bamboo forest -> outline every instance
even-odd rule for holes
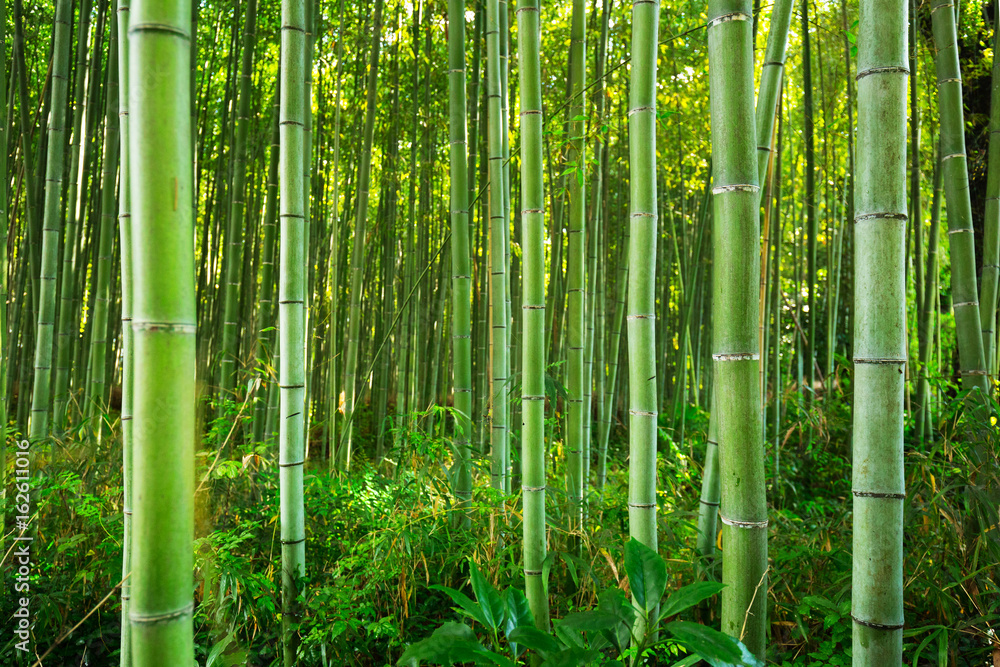
[[[1000,0],[237,0],[3,0],[0,8],[0,412],[0,629],[0,665],[14,667],[345,667],[638,665],[672,667],[1000,667],[1000,326]]]

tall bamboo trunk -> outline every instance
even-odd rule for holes
[[[941,123],[941,149],[948,218],[952,279],[952,295],[963,388],[967,390],[978,388],[985,398],[988,390],[976,272],[976,263],[966,154],[962,88],[955,21],[951,0],[933,0],[931,11],[935,45],[937,49],[935,64],[938,87],[939,112]]]
[[[545,397],[544,376],[546,344],[545,328],[545,262],[544,251],[545,213],[542,149],[543,121],[540,64],[540,16],[538,0],[518,0],[518,39],[521,143],[522,305],[522,415],[522,466],[524,569],[526,595],[537,627],[547,631],[549,626],[549,605],[543,577],[543,564],[546,554],[545,492],[546,488],[545,435]]]
[[[364,267],[365,241],[369,198],[371,159],[377,96],[378,70],[382,23],[383,0],[376,0],[369,65],[365,119],[361,158],[359,169],[353,248],[351,258],[351,289],[348,331],[348,344],[345,362],[345,424],[338,455],[342,469],[349,469],[352,455],[353,437],[353,420],[355,409],[357,374],[359,365],[358,340],[361,329],[361,310],[362,282]]]
[[[997,356],[996,341],[997,308],[998,300],[998,278],[1000,274],[1000,137],[1000,63],[1000,58],[994,58],[991,80],[991,106],[989,127],[990,131],[988,177],[985,207],[982,280],[980,288],[981,322],[986,368],[989,373],[995,373]],[[1000,30],[994,29],[994,54],[1000,46]],[[996,12],[996,27],[1000,29],[1000,12]]]
[[[509,393],[507,379],[508,362],[507,355],[506,262],[507,210],[505,206],[502,145],[506,138],[503,133],[502,110],[502,67],[500,41],[507,38],[500,34],[499,6],[497,0],[487,0],[487,34],[488,72],[487,81],[489,104],[489,174],[490,180],[489,203],[490,227],[490,289],[492,316],[491,379],[492,415],[491,433],[492,467],[491,475],[493,488],[506,489],[509,460],[509,434],[507,421]]]
[[[749,131],[754,113],[752,28],[750,0],[710,0],[708,31],[714,177],[713,181],[714,267],[712,307],[716,403],[719,414],[717,428],[721,462],[721,516],[726,557],[723,562],[722,630],[742,639],[748,648],[763,660],[766,645],[767,521],[763,458],[760,454],[762,427],[759,376],[758,284],[759,278],[759,186],[756,131]]]
[[[121,274],[122,386],[121,416],[123,460],[123,528],[121,601],[122,609],[120,667],[132,667],[131,626],[129,622],[132,584],[130,574],[132,569],[133,507],[133,389],[134,351],[132,325],[133,303],[133,278],[130,174],[129,63],[130,0],[118,0],[117,9],[118,36],[119,114],[120,167],[119,178],[119,237],[121,254],[120,269]]]
[[[62,223],[62,187],[66,145],[66,101],[69,72],[70,23],[72,19],[72,0],[58,0],[55,9],[50,106],[47,133],[48,140],[45,179],[45,198],[42,225],[42,241],[34,364],[34,375],[29,436],[34,443],[46,438],[49,432],[50,386],[54,328],[56,312],[56,293],[59,246]]]
[[[629,91],[630,249],[628,299],[629,389],[629,535],[655,551],[658,543],[656,517],[656,435],[658,410],[655,353],[655,290],[657,219],[656,144],[656,83],[659,5],[651,2],[636,2],[632,10],[631,72]],[[650,627],[638,626],[635,633],[640,638],[655,631],[655,625],[651,620]],[[649,618],[656,619],[658,611],[654,609]]]
[[[905,0],[861,0],[858,42],[858,135],[855,234],[856,289],[855,300],[853,487],[854,520],[852,609],[853,629],[853,665],[863,667],[900,664],[902,659],[903,595],[903,511],[905,495],[903,463],[904,371],[907,356],[906,327],[905,239],[907,216],[906,160],[907,46],[907,9]]]
[[[452,289],[453,302],[452,319],[453,324],[454,384],[454,403],[457,415],[455,430],[455,445],[458,465],[454,491],[462,508],[469,502],[472,490],[470,438],[472,431],[471,319],[471,261],[469,241],[468,184],[466,145],[466,125],[465,16],[463,0],[448,0],[450,169]],[[469,519],[465,516],[462,523],[468,527]]]
[[[282,620],[283,663],[287,667],[296,665],[299,641],[297,627],[302,611],[297,599],[300,593],[300,581],[305,575],[305,540],[303,495],[303,470],[305,454],[305,305],[307,285],[305,211],[306,187],[303,170],[305,110],[306,22],[305,0],[281,0],[280,133],[279,203],[280,233],[278,328],[279,351],[279,458]]]
[[[142,88],[130,89],[130,186],[134,223],[132,245],[135,286],[132,323],[134,350],[134,540],[132,546],[132,600],[130,618],[134,664],[139,667],[188,663],[193,653],[193,530],[196,334],[192,201],[192,146],[190,140],[190,1],[138,0],[131,7],[129,80],[145,82]]]
[[[256,39],[257,0],[247,0],[243,29],[241,70],[237,96],[237,113],[233,162],[232,188],[223,265],[223,312],[222,335],[219,365],[219,383],[220,393],[223,398],[231,398],[236,383],[238,330],[239,326],[240,278],[242,273],[246,203],[247,139],[249,123],[254,54]]]

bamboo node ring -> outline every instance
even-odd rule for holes
[[[628,115],[630,118],[633,114],[646,111],[651,111],[655,112],[656,108],[655,106],[639,106],[641,107],[636,107],[628,111]]]
[[[875,67],[864,70],[858,73],[855,78],[856,81],[868,76],[878,74],[891,74],[893,73],[909,75],[910,71],[907,67],[897,66],[887,66],[883,67]]]
[[[654,411],[653,412],[647,411],[629,409],[629,414],[634,416],[649,417],[657,417],[658,413]]]
[[[906,363],[906,359],[894,358],[874,358],[854,357],[852,361],[856,364],[891,365],[898,365]]]
[[[732,12],[730,13],[721,15],[708,21],[707,27],[710,28],[722,23],[734,21],[747,21],[751,18],[748,14],[741,12]]]
[[[655,503],[635,503],[629,502],[627,507],[633,508],[644,509],[648,509],[652,508],[656,510],[657,506]]]
[[[712,190],[712,195],[717,195],[732,192],[746,192],[757,193],[760,189],[758,185],[750,184],[735,184],[731,185],[726,185],[714,187]]]
[[[949,235],[963,233],[972,233],[974,229],[970,228],[960,228],[952,230],[948,230],[947,234]]]
[[[547,487],[545,485],[536,487],[533,487],[522,485],[521,490],[527,492],[534,492],[545,491]]]
[[[713,354],[712,356],[714,361],[759,361],[760,357],[758,353],[723,353],[721,354]]]
[[[875,498],[884,499],[898,499],[900,500],[905,499],[905,494],[901,493],[877,492],[873,492],[852,490],[852,494],[857,497]]]
[[[716,506],[716,507],[720,506],[720,502],[716,502],[704,500],[705,499],[701,499],[698,501],[702,504],[710,506]]]
[[[903,629],[904,624],[883,624],[862,620],[851,614],[851,617],[854,622],[864,626],[869,627],[874,629],[891,631]]]
[[[183,617],[192,614],[194,609],[193,601],[183,607],[176,610],[160,614],[143,614],[134,612],[130,612],[129,617],[130,622],[141,624],[154,624],[168,621]]]
[[[763,528],[767,528],[769,524],[769,520],[759,521],[747,521],[731,519],[720,513],[720,518],[724,524],[734,527],[748,529]]]
[[[953,307],[956,308],[960,307],[979,306],[979,301],[969,301],[967,302],[963,302],[953,303]]]
[[[941,158],[942,162],[953,158],[960,157],[964,158],[967,155],[964,153],[955,153],[944,156]]]

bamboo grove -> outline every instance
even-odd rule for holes
[[[591,556],[613,570],[629,537],[656,553],[685,553],[689,579],[722,582],[720,606],[699,606],[699,620],[743,642],[748,665],[782,652],[793,616],[781,602],[784,530],[806,530],[789,479],[810,476],[839,419],[843,517],[853,536],[842,544],[853,665],[902,665],[911,627],[909,530],[929,530],[912,520],[914,459],[940,451],[963,481],[950,489],[962,514],[950,518],[972,560],[964,606],[987,609],[997,601],[996,434],[1000,260],[1000,60],[995,58],[1000,4],[921,0],[600,0],[542,4],[539,0],[233,0],[14,0],[4,5],[0,202],[0,416],[4,445],[5,547],[47,528],[12,524],[14,449],[30,442],[33,503],[53,502],[61,464],[92,459],[121,477],[114,536],[120,562],[101,613],[120,626],[111,660],[127,667],[190,663],[199,624],[225,649],[221,607],[227,583],[198,556],[222,501],[208,479],[239,480],[274,473],[278,501],[270,521],[269,581],[279,602],[273,664],[382,664],[312,654],[316,588],[336,570],[315,546],[328,521],[309,510],[318,479],[436,475],[434,502],[454,534],[483,534],[509,560],[534,626],[546,634],[569,604],[596,603],[576,569]],[[633,645],[660,641],[674,623],[634,587]],[[556,554],[573,570],[566,600],[556,596]],[[986,623],[962,630],[1000,660]],[[700,486],[682,497],[668,472],[679,468]],[[614,530],[617,552],[594,545]]]

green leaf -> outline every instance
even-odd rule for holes
[[[698,654],[713,667],[728,667],[738,665],[749,667],[763,667],[763,663],[758,660],[736,639],[726,634],[696,623],[680,621],[675,621],[664,626],[688,651]]]
[[[219,658],[220,656],[232,642],[234,639],[234,634],[231,630],[227,635],[214,645],[207,658],[206,663],[206,667],[212,667]]]
[[[596,651],[579,647],[571,647],[552,656],[542,663],[542,667],[581,667],[591,664],[600,658],[601,654]]]
[[[625,549],[625,567],[630,584],[631,591],[641,609],[648,613],[653,610],[664,593],[666,582],[666,566],[659,554],[635,539],[631,538]]]
[[[507,636],[510,641],[542,653],[549,653],[559,651],[562,647],[552,636],[532,626],[523,626],[515,629]]]
[[[477,649],[483,650],[470,627],[462,623],[446,622],[429,637],[408,647],[396,663],[398,665],[408,665],[414,662],[426,661],[449,665],[458,660],[475,660]]]
[[[515,628],[527,626],[534,626],[534,619],[528,602],[523,592],[518,589],[511,588],[506,591],[507,617],[507,625],[510,629],[508,633]]]
[[[474,593],[490,628],[495,632],[500,628],[503,623],[505,615],[505,607],[497,590],[484,577],[474,562],[471,568],[471,582]]]
[[[581,632],[592,632],[609,629],[613,628],[618,623],[618,619],[614,614],[603,611],[583,611],[569,614],[557,623]]]
[[[482,624],[485,627],[490,627],[482,608],[461,592],[446,586],[436,584],[429,586],[430,589],[440,591],[448,595],[468,616]]]
[[[659,616],[660,620],[677,614],[720,592],[726,586],[717,582],[698,582],[682,588],[670,595],[662,606]]]

